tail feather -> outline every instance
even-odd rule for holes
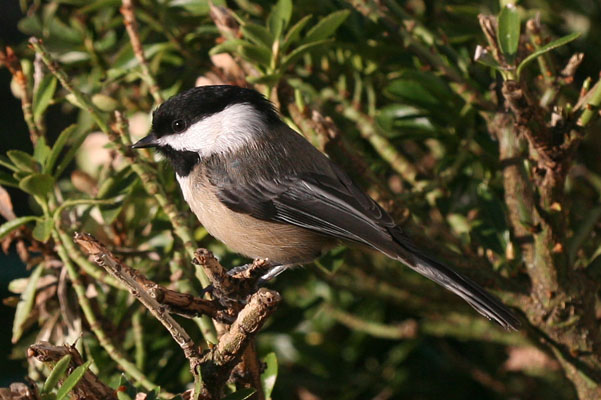
[[[483,316],[500,324],[503,328],[517,330],[520,325],[520,323],[516,316],[498,299],[486,291],[479,285],[470,279],[461,275],[441,264],[429,258],[414,254],[414,261],[413,265],[407,264],[414,270],[444,287],[462,298]]]
[[[478,312],[490,320],[493,320],[507,330],[517,330],[521,324],[519,320],[510,309],[494,296],[489,293],[478,284],[467,277],[463,276],[423,253],[417,249],[403,235],[402,240],[396,234],[392,234],[401,248],[393,252],[389,250],[383,252],[392,258],[399,260],[420,274],[432,280],[462,298]]]

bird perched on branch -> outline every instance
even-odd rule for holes
[[[185,199],[201,223],[209,233],[235,251],[251,258],[267,258],[275,266],[263,279],[270,279],[292,266],[311,262],[340,240],[369,246],[402,263],[461,297],[481,314],[508,329],[518,329],[519,321],[508,308],[473,281],[457,273],[417,247],[407,235],[380,206],[357,186],[344,171],[283,122],[271,102],[255,90],[225,85],[198,87],[182,92],[163,103],[153,114],[152,129],[149,135],[134,144],[134,148],[154,147],[172,163]]]

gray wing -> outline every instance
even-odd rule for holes
[[[259,219],[291,224],[341,239],[366,244],[387,252],[391,250],[386,244],[393,245],[393,240],[389,231],[395,224],[391,217],[373,200],[360,190],[343,171],[332,165],[330,170],[335,173],[329,174],[314,172],[300,174],[296,176],[280,176],[272,180],[260,179],[252,183],[220,181],[216,183],[218,197],[226,206],[234,211],[248,214]]]

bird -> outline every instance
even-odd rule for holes
[[[368,247],[402,263],[462,298],[479,313],[509,330],[517,330],[521,322],[511,310],[477,283],[453,270],[416,245],[410,237],[377,202],[367,195],[343,170],[283,121],[274,104],[256,90],[232,85],[208,85],[188,89],[168,99],[153,111],[150,133],[135,143],[132,148],[154,148],[171,163],[184,198],[199,221],[211,235],[222,242],[235,252],[253,259],[268,259],[273,268],[262,278],[269,280],[292,266],[310,263],[339,243],[353,243]]]

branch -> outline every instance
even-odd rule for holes
[[[554,144],[552,135],[545,122],[543,117],[544,111],[539,108],[535,102],[528,97],[524,85],[517,81],[511,80],[506,80],[503,82],[502,93],[506,100],[508,105],[515,117],[516,129],[527,138],[530,144],[536,151],[542,168],[549,169],[553,169],[558,165],[558,161],[560,157]]]
[[[183,351],[190,364],[190,368],[196,382],[198,383],[201,379],[197,368],[200,363],[200,354],[198,348],[187,333],[175,320],[159,302],[145,290],[143,286],[138,283],[138,274],[133,270],[114,257],[108,249],[89,234],[85,234],[75,233],[74,238],[75,242],[85,251],[94,257],[95,262],[100,266],[104,268],[116,279],[126,286],[132,295],[138,299],[151,313],[169,332],[175,341]]]
[[[200,248],[196,253],[195,262],[204,267],[211,282],[216,299],[212,301],[196,298],[160,287],[120,261],[102,244],[88,234],[75,233],[74,240],[81,248],[94,257],[96,263],[107,270],[112,276],[120,282],[165,326],[188,360],[197,387],[201,388],[201,392],[195,395],[210,399],[219,399],[234,367],[245,357],[250,358],[246,361],[256,368],[241,368],[254,376],[253,385],[258,393],[262,390],[254,348],[249,352],[250,343],[265,321],[275,310],[281,298],[277,292],[265,289],[261,289],[255,292],[256,282],[266,271],[268,264],[262,260],[255,261],[251,266],[230,276],[209,251]],[[221,335],[217,344],[201,357],[197,347],[188,334],[169,314],[170,308],[174,311],[188,315],[198,311],[223,320],[233,321],[232,325]],[[224,309],[220,304],[228,304],[228,309]],[[253,292],[248,301],[248,295]]]
[[[28,383],[15,382],[10,384],[9,388],[0,388],[0,399],[5,400],[41,400],[41,396],[37,387],[32,381],[28,380]]]
[[[141,67],[143,79],[146,81],[149,86],[150,91],[156,104],[162,103],[163,99],[156,81],[151,73],[145,56],[143,47],[139,36],[137,23],[135,18],[133,0],[123,0],[120,11],[124,18],[125,26],[129,36],[133,51]]]
[[[248,296],[256,291],[258,281],[271,267],[267,261],[259,259],[248,265],[233,269],[228,272],[224,269],[211,252],[204,249],[197,249],[193,262],[202,267],[211,281],[211,293],[221,305],[225,305],[234,313],[238,313],[247,302]],[[256,390],[253,399],[264,400],[260,375],[261,367],[254,343],[249,337],[248,343],[240,348],[243,352],[235,357],[239,362],[233,363],[237,371],[241,371],[240,377]],[[222,366],[219,373],[224,375],[227,371],[226,377],[233,373],[229,366]],[[216,384],[221,387],[224,383],[217,379]],[[280,295],[273,291],[273,296],[277,296],[278,303]],[[220,342],[225,338],[221,335]]]
[[[41,39],[31,37],[28,41],[36,53],[40,54],[45,65],[50,71],[59,81],[64,88],[75,97],[78,106],[89,113],[101,130],[105,133],[109,134],[109,127],[104,117],[99,109],[92,103],[90,99],[86,96],[70,82],[67,75],[53,58],[43,44]]]
[[[221,399],[223,387],[235,365],[239,362],[246,347],[263,325],[268,317],[275,311],[280,300],[280,295],[276,292],[262,287],[256,293],[252,295],[248,303],[240,312],[236,320],[227,332],[221,336],[218,344],[208,354],[203,357],[201,366],[202,376],[211,399]]]
[[[31,92],[28,87],[27,78],[22,70],[20,62],[12,48],[7,46],[4,52],[0,51],[0,65],[4,64],[10,72],[20,89],[20,98],[24,119],[28,128],[31,142],[35,146],[39,137],[43,137],[43,132],[39,130],[34,120],[32,108],[32,99]]]
[[[594,115],[599,113],[599,108],[601,101],[601,80],[599,80],[593,87],[582,99],[579,103],[584,104],[584,110],[581,116],[578,121],[578,126],[584,127],[588,125]]]
[[[53,238],[56,244],[58,254],[61,260],[67,269],[71,281],[77,297],[78,301],[89,324],[91,329],[98,339],[99,343],[106,351],[111,358],[128,374],[142,385],[146,390],[154,390],[157,386],[152,382],[130,361],[125,356],[117,347],[102,328],[102,325],[94,313],[93,307],[86,295],[86,291],[80,278],[79,273],[73,264],[67,252],[63,243],[70,240],[66,233],[58,229],[53,231]]]
[[[248,295],[255,292],[257,283],[261,277],[272,267],[267,260],[259,259],[255,260],[252,264],[243,266],[238,273],[235,269],[228,272],[221,265],[211,252],[205,249],[198,249],[195,253],[193,263],[202,267],[212,284],[212,293],[220,298],[229,298],[243,303]]]

